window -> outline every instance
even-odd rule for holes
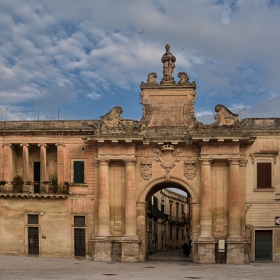
[[[258,162],[257,165],[257,188],[272,188],[272,182],[271,177],[272,179],[272,174],[271,163],[269,162]]]
[[[28,214],[28,224],[38,224],[38,215],[36,215]]]
[[[179,203],[176,203],[176,219],[178,222],[179,214]]]
[[[85,216],[74,216],[74,225],[77,226],[85,226]]]
[[[172,226],[170,226],[169,231],[169,238],[172,239]]]
[[[161,205],[161,211],[164,215],[165,207],[164,206],[166,205],[162,204]]]
[[[154,206],[157,210],[158,208],[158,201],[157,197],[154,196],[153,199]]]
[[[75,183],[84,183],[84,161],[75,161],[73,162],[74,164],[74,169],[73,167],[74,172],[73,181]]]
[[[178,241],[179,237],[179,228],[176,228],[176,238]]]
[[[263,192],[261,191],[269,192],[273,192],[274,190],[274,176],[275,170],[274,170],[276,163],[278,155],[278,152],[267,152],[265,153],[256,153],[250,154],[254,168],[254,191],[257,192]]]

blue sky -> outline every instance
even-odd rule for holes
[[[0,110],[8,108],[8,112],[2,112],[2,120],[53,120],[57,119],[59,110],[60,119],[98,119],[116,105],[123,107],[123,118],[140,120],[142,115],[139,94],[141,81],[146,81],[149,72],[158,72],[158,82],[162,77],[161,57],[165,51],[165,44],[170,44],[172,53],[177,59],[174,77],[178,82],[177,74],[181,71],[187,72],[191,81],[197,82],[197,98],[195,106],[195,114],[198,120],[207,123],[214,123],[215,105],[221,103],[236,113],[241,112],[241,118],[250,117],[280,117],[280,73],[279,69],[280,61],[280,1],[264,0],[140,0],[33,0],[0,0]]]

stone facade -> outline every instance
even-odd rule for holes
[[[193,261],[200,263],[215,263],[222,249],[227,263],[240,263],[259,260],[280,261],[280,230],[279,226],[280,180],[279,170],[280,128],[280,118],[261,119],[255,118],[239,120],[238,116],[219,103],[215,108],[216,114],[214,124],[205,125],[197,121],[194,114],[194,106],[196,98],[196,82],[190,82],[185,71],[178,74],[180,80],[176,83],[173,77],[176,59],[167,44],[166,51],[162,58],[163,76],[161,82],[157,83],[157,73],[148,74],[147,82],[142,82],[140,96],[143,113],[142,119],[138,121],[122,119],[123,109],[118,105],[99,120],[81,121],[6,121],[0,122],[0,254],[26,255],[30,254],[52,257],[73,257],[80,256],[99,261],[113,261],[132,262],[145,261],[148,250],[148,231],[147,202],[157,192],[166,188],[178,188],[188,193],[190,208],[190,223]],[[218,248],[219,240],[224,240],[226,245],[224,249]],[[15,182],[16,175],[23,179],[21,184]],[[20,192],[15,191],[20,184]]]

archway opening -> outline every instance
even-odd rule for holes
[[[191,203],[192,199],[191,193],[187,187],[177,182],[167,181],[159,182],[150,187],[146,195],[146,224],[147,228],[146,241],[146,252],[147,260],[152,260],[155,258],[159,258],[162,260],[191,260],[192,230],[192,225],[191,221],[192,211]]]

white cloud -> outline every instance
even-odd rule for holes
[[[101,95],[93,92],[89,94],[87,94],[87,97],[92,100],[97,100],[101,98]]]
[[[159,81],[162,75],[162,66],[160,61],[166,43],[171,44],[171,51],[177,58],[174,76],[176,80],[178,71],[187,71],[191,81],[196,79],[198,96],[196,106],[196,117],[213,116],[215,104],[246,104],[246,115],[257,101],[266,99],[277,100],[280,84],[280,56],[278,48],[280,44],[280,28],[279,6],[268,0],[224,0],[220,1],[180,0],[174,2],[166,0],[145,1],[127,0],[112,1],[108,0],[89,1],[59,0],[38,1],[32,0],[10,0],[0,2],[0,98],[10,107],[25,104],[29,107],[41,107],[45,102],[67,108],[68,99],[72,102],[108,102],[107,96],[115,96],[110,102],[117,101],[122,92],[131,91],[137,97],[133,100],[138,101],[139,84],[146,79],[149,72],[157,72]],[[264,108],[260,107],[258,113],[262,115]],[[24,106],[18,109],[28,116],[23,110]],[[276,117],[280,115],[279,111],[275,110]],[[127,97],[120,100],[125,104]],[[144,30],[143,35],[137,32]],[[128,109],[132,107],[127,103]]]

